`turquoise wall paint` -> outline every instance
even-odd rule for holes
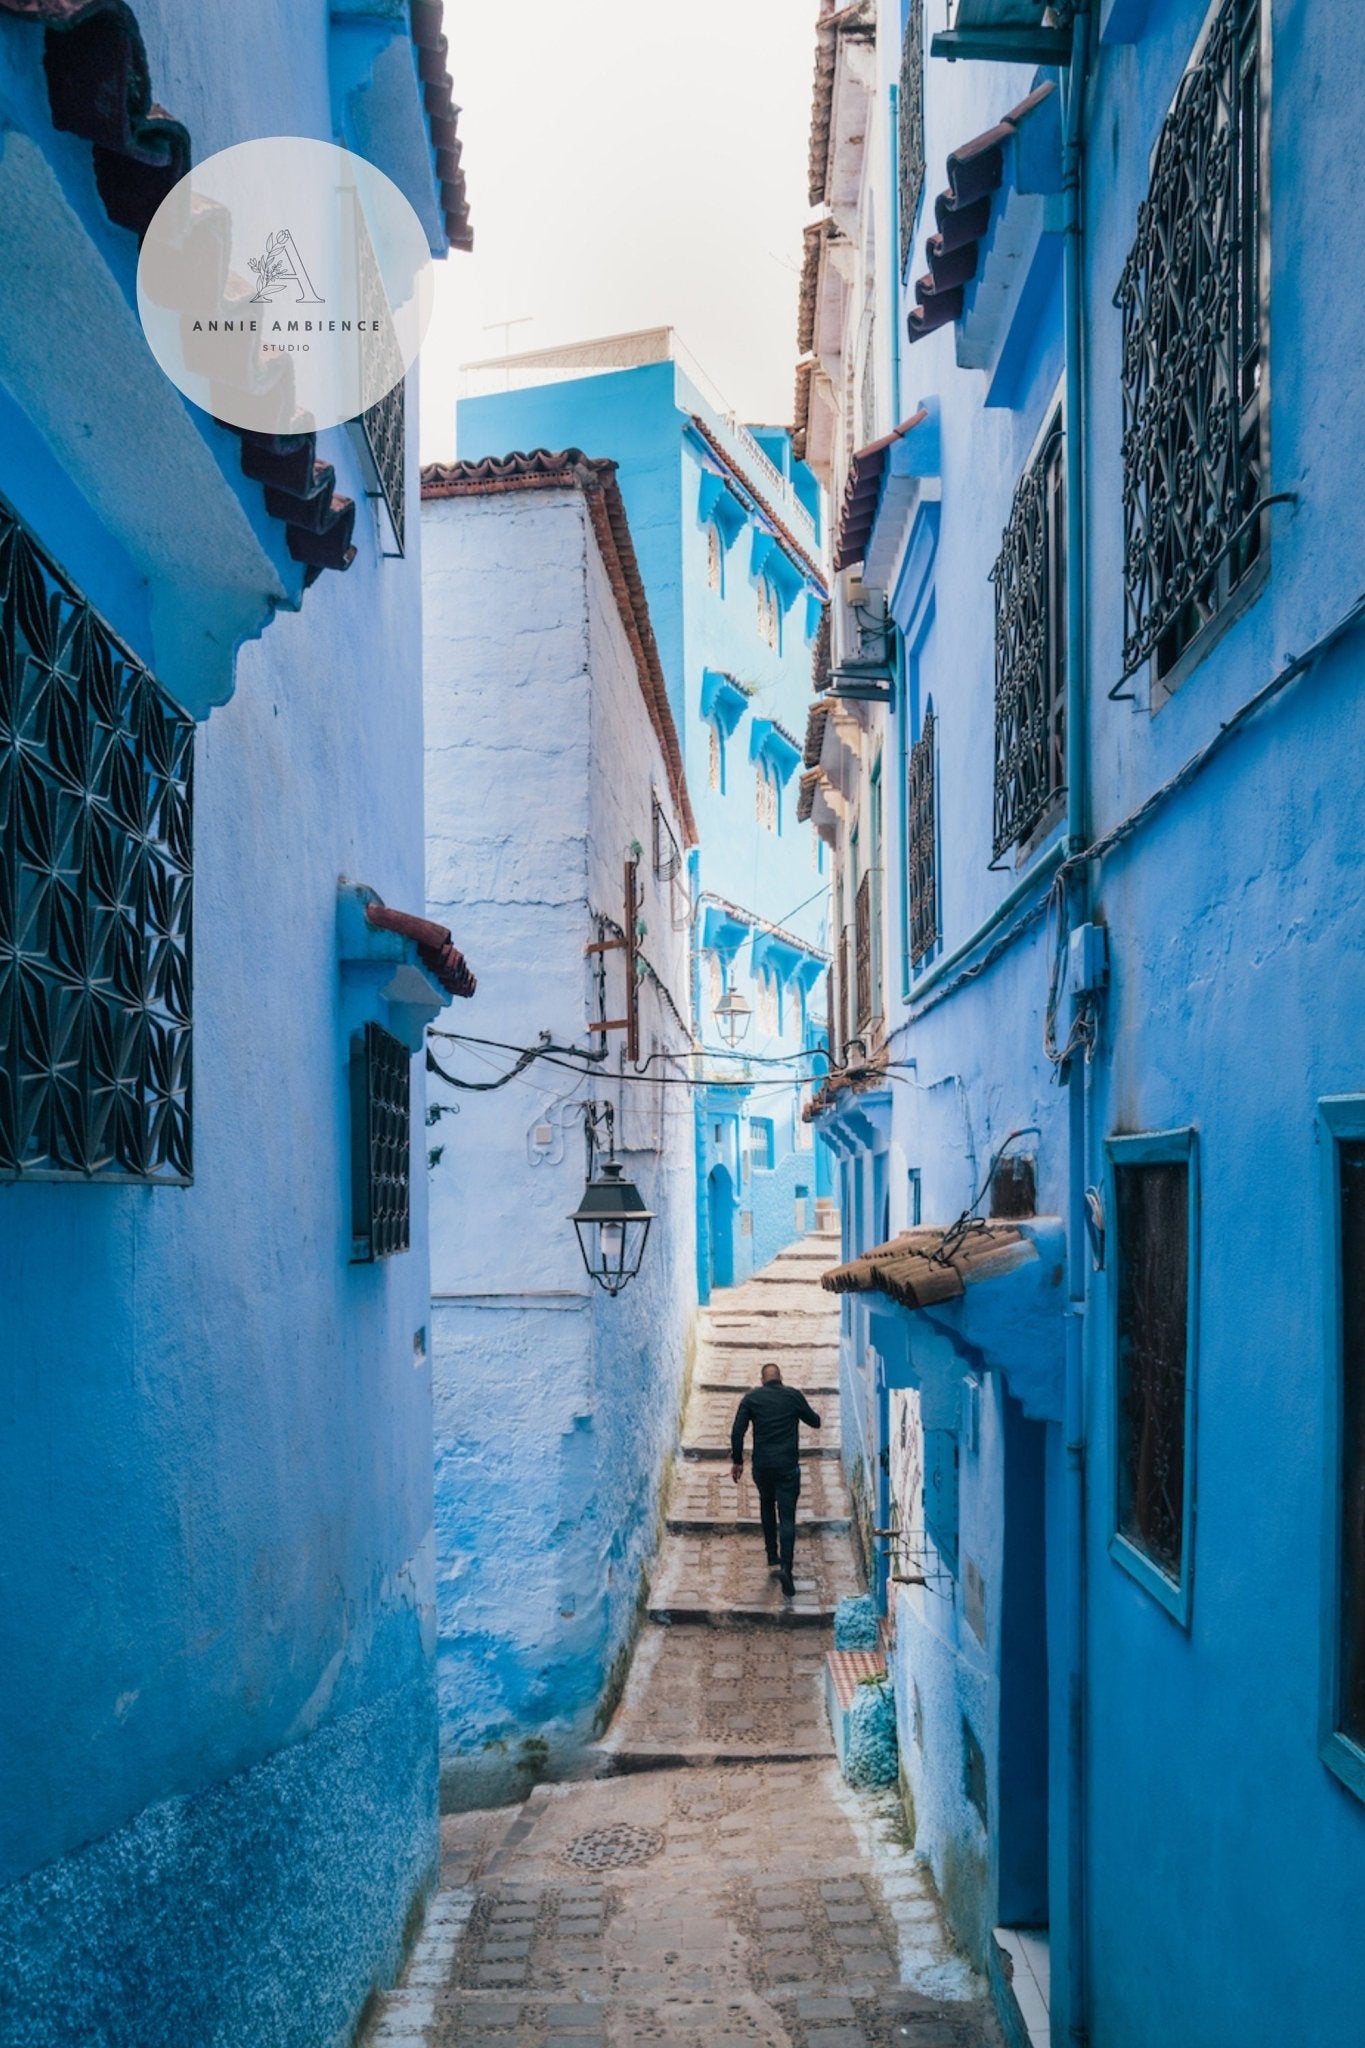
[[[437,1873],[434,1610],[424,1179],[414,1175],[411,1252],[372,1267],[351,1266],[347,1022],[337,944],[337,878],[367,882],[394,905],[423,906],[419,593],[416,560],[383,561],[363,513],[363,486],[344,430],[319,437],[342,492],[362,501],[354,567],[321,578],[295,613],[302,577],[242,465],[238,438],[189,413],[134,336],[135,237],[104,217],[85,142],[50,128],[37,26],[0,20],[0,177],[42,163],[62,239],[43,248],[51,317],[42,385],[15,322],[0,333],[0,492],[162,679],[188,697],[206,677],[236,691],[197,732],[195,752],[194,1184],[182,1189],[96,1184],[0,1185],[5,1340],[0,1347],[0,1548],[10,1565],[0,1599],[0,2032],[33,2048],[72,2042],[316,2048],[349,2042],[368,1991],[394,1977],[408,1920]],[[232,22],[139,0],[155,93],[188,123],[199,155],[263,129],[330,135],[326,5],[252,4]],[[132,446],[138,487],[116,488],[81,452]],[[13,277],[33,222],[6,202],[0,254]],[[253,638],[236,653],[221,636],[228,613]],[[422,1140],[423,1076],[413,1081],[415,1138]],[[61,394],[80,385],[78,417]]]

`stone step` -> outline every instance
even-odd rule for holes
[[[694,1386],[683,1424],[682,1452],[685,1458],[729,1458],[730,1434],[738,1402],[730,1392],[717,1392]],[[840,1423],[837,1399],[825,1398],[823,1408],[815,1408],[822,1417],[822,1427],[818,1433],[802,1427],[800,1434],[800,1458],[839,1457],[841,1445]]]
[[[708,1393],[722,1393],[733,1399],[759,1383],[757,1375],[752,1368],[741,1368],[727,1375],[716,1366],[699,1367],[693,1383],[697,1390]],[[800,1382],[802,1390],[816,1406],[838,1399],[840,1392],[839,1382],[832,1376],[826,1380],[812,1377],[809,1373],[803,1373]]]
[[[608,1778],[676,1769],[708,1770],[728,1766],[734,1767],[785,1764],[818,1764],[826,1761],[831,1754],[830,1746],[797,1748],[789,1744],[762,1746],[730,1744],[721,1749],[686,1743],[663,1748],[624,1743],[611,1747],[596,1745],[597,1777]]]
[[[794,1571],[796,1596],[789,1602],[767,1567],[761,1540],[743,1535],[681,1534],[668,1537],[652,1584],[648,1611],[652,1620],[717,1628],[769,1626],[831,1626],[836,1602],[861,1591],[849,1536],[836,1531],[798,1531]]]
[[[667,1525],[670,1532],[758,1534],[760,1527],[757,1493],[748,1468],[738,1485],[730,1478],[728,1466],[716,1460],[681,1460],[675,1465],[670,1492]],[[804,1473],[797,1513],[798,1529],[826,1529],[846,1531],[851,1527],[851,1503],[841,1467],[833,1461],[814,1461]]]
[[[621,1702],[597,1753],[603,1776],[648,1768],[699,1767],[717,1763],[802,1762],[827,1759],[834,1748],[824,1700],[825,1644],[808,1629],[731,1631],[720,1642],[710,1628],[646,1625],[641,1634]]]

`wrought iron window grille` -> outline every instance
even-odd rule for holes
[[[406,498],[406,385],[401,380],[379,401],[360,416],[360,426],[373,470],[374,488],[366,490],[369,497],[382,499],[395,547],[382,550],[388,558],[403,558],[406,546],[405,518]]]
[[[995,735],[993,864],[1034,830],[1065,791],[1065,498],[1063,430],[1060,411],[1053,418],[1039,450],[1017,486],[999,557],[991,573],[995,596]]]
[[[859,882],[855,897],[855,959],[857,1027],[861,1030],[873,1022],[873,964],[872,953],[871,870],[865,871]]]
[[[392,327],[392,312],[359,202],[355,207],[359,299],[365,319],[378,323],[373,329],[385,376],[393,380],[385,395],[359,415],[357,424],[368,461],[367,496],[383,502],[394,547],[382,549],[389,559],[404,556],[406,543],[406,385],[401,353]]]
[[[1191,642],[1215,618],[1264,552],[1266,495],[1262,384],[1263,352],[1260,0],[1223,0],[1195,62],[1183,79],[1156,146],[1149,189],[1115,299],[1122,316],[1124,583],[1123,681],[1150,659],[1158,681],[1168,675]]]
[[[192,1176],[191,1119],[192,719],[175,705],[4,500],[0,499],[0,1178],[188,1184]]]
[[[1185,1546],[1185,1505],[1189,1177],[1186,1162],[1170,1160],[1117,1168],[1115,1178],[1118,1243],[1117,1368],[1118,1382],[1118,1532],[1172,1582],[1180,1580]]]
[[[653,873],[656,879],[665,882],[677,878],[682,866],[682,853],[679,843],[670,826],[656,794],[651,796]]]
[[[352,1262],[373,1262],[408,1250],[410,1242],[411,1113],[410,1055],[403,1043],[378,1024],[370,1022],[353,1038],[350,1067],[352,1126]]]
[[[905,24],[898,91],[898,199],[900,275],[904,278],[914,243],[914,232],[926,175],[924,116],[924,0],[910,0]]]
[[[908,775],[909,908],[911,965],[916,966],[930,953],[940,937],[938,908],[935,755],[936,722],[932,709],[925,714],[920,737],[911,748]]]

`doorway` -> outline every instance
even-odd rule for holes
[[[732,1286],[734,1281],[734,1228],[736,1203],[733,1182],[728,1169],[722,1164],[713,1165],[708,1178],[708,1202],[711,1284],[713,1288]]]

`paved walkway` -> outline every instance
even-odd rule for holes
[[[385,1997],[367,2039],[380,2048],[745,2048],[998,2048],[999,2037],[979,1984],[947,1941],[928,1874],[907,1849],[897,1796],[851,1792],[835,1767],[821,1684],[834,1601],[857,1588],[848,1500],[838,1459],[820,1455],[837,1429],[837,1303],[818,1289],[818,1273],[838,1256],[833,1240],[807,1238],[744,1287],[722,1294],[703,1317],[698,1363],[649,1610],[620,1709],[602,1745],[600,1779],[537,1788],[523,1806],[444,1820],[442,1883],[400,1989]],[[735,1402],[771,1355],[826,1419],[821,1442],[805,1460],[793,1602],[767,1573],[751,1482],[737,1493],[728,1476],[728,1430]]]

